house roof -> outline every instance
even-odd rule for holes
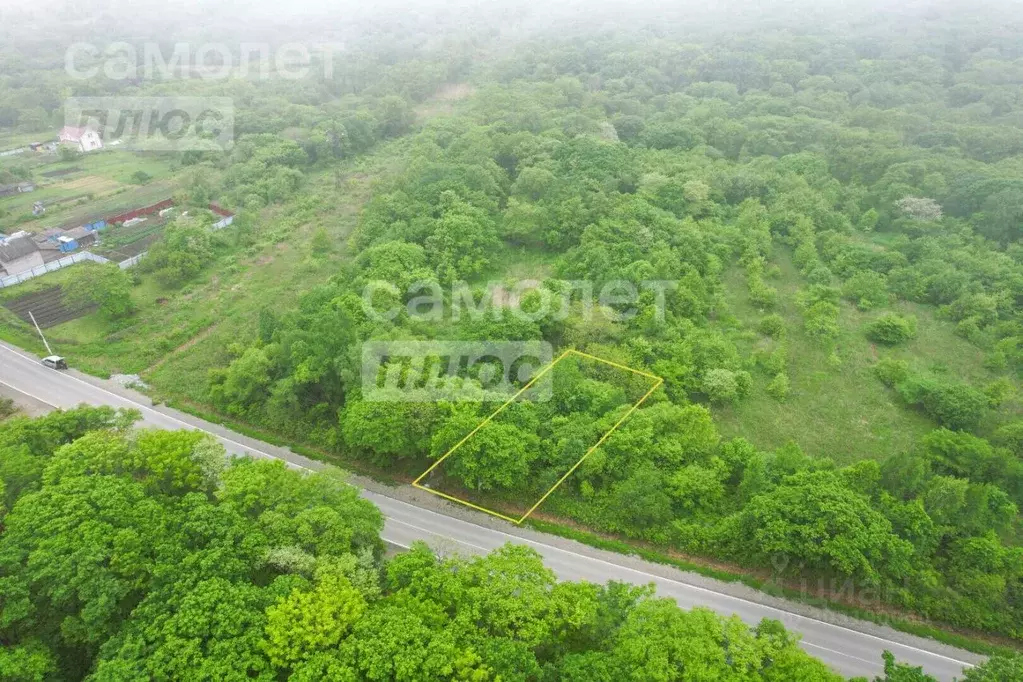
[[[38,246],[30,237],[24,236],[6,240],[4,244],[0,245],[0,262],[10,262],[28,255],[38,250]]]
[[[65,126],[60,130],[58,137],[60,140],[75,141],[80,141],[85,134],[89,132],[96,132],[95,130],[85,127]]]
[[[93,232],[82,226],[64,231],[63,235],[77,240],[93,234]]]

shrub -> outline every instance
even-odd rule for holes
[[[994,434],[993,441],[998,445],[1010,449],[1018,456],[1023,456],[1023,421],[1015,421],[1006,424],[997,429]]]
[[[989,407],[996,408],[1000,406],[1014,395],[1015,391],[1013,383],[1007,377],[1002,377],[984,386],[984,392],[988,399]]]
[[[758,324],[758,331],[763,334],[772,338],[780,338],[784,332],[784,321],[782,317],[776,313],[772,313],[763,317]]]
[[[703,381],[703,391],[712,402],[723,403],[734,402],[748,394],[752,380],[748,372],[717,368],[709,370],[705,373]]]
[[[808,336],[819,342],[826,343],[837,339],[840,331],[837,321],[839,312],[838,306],[828,300],[819,300],[806,309],[804,325]]]
[[[777,305],[778,293],[776,289],[764,283],[760,278],[751,280],[749,287],[749,298],[751,303],[755,306],[761,309],[772,309]]]
[[[15,405],[13,400],[9,398],[0,398],[0,420],[6,419],[14,414],[18,411],[18,407]]]
[[[907,379],[909,375],[909,367],[907,362],[903,360],[898,360],[888,357],[884,357],[873,368],[880,381],[888,387],[893,387]]]
[[[842,287],[842,294],[844,298],[854,301],[861,310],[868,310],[886,305],[889,301],[886,278],[881,274],[871,271],[860,271],[848,279]]]
[[[787,397],[790,386],[789,377],[783,372],[779,372],[766,387],[767,393],[779,401],[783,402]]]
[[[886,313],[869,324],[866,331],[866,335],[870,340],[887,345],[897,345],[915,337],[916,333],[916,317],[904,317],[894,313]]]
[[[764,369],[766,373],[772,376],[785,371],[787,360],[787,351],[785,345],[780,345],[771,352],[761,351],[756,355],[757,363]]]
[[[927,414],[933,418],[941,425],[954,430],[968,430],[974,428],[980,420],[988,404],[988,399],[985,394],[967,385],[928,377],[911,377],[897,386],[898,391],[907,404],[921,406]]]

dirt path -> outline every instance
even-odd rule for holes
[[[195,335],[179,346],[163,356],[156,362],[141,372],[140,375],[148,374],[159,367],[172,357],[179,353],[188,349],[210,336],[217,327],[217,325],[213,324]]]

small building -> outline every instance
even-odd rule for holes
[[[66,235],[62,235],[57,238],[59,249],[62,253],[67,253],[75,250],[79,248],[78,242],[74,239]]]
[[[0,245],[0,266],[6,275],[18,274],[44,264],[43,257],[38,246],[32,238],[26,234],[21,234],[5,239]]]
[[[60,244],[55,240],[54,242],[37,239],[35,240],[41,254],[44,262],[45,263],[64,257],[64,253],[60,248]]]
[[[73,146],[83,153],[95,150],[102,149],[103,143],[99,133],[95,130],[83,127],[66,126],[59,131],[58,139],[61,144],[68,144]]]
[[[97,241],[97,233],[83,226],[65,231],[57,241],[68,239],[76,243],[76,248],[89,246]]]

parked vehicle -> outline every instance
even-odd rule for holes
[[[48,356],[42,359],[42,364],[47,367],[59,370],[68,369],[68,365],[66,361],[63,357],[52,355],[53,356]]]

